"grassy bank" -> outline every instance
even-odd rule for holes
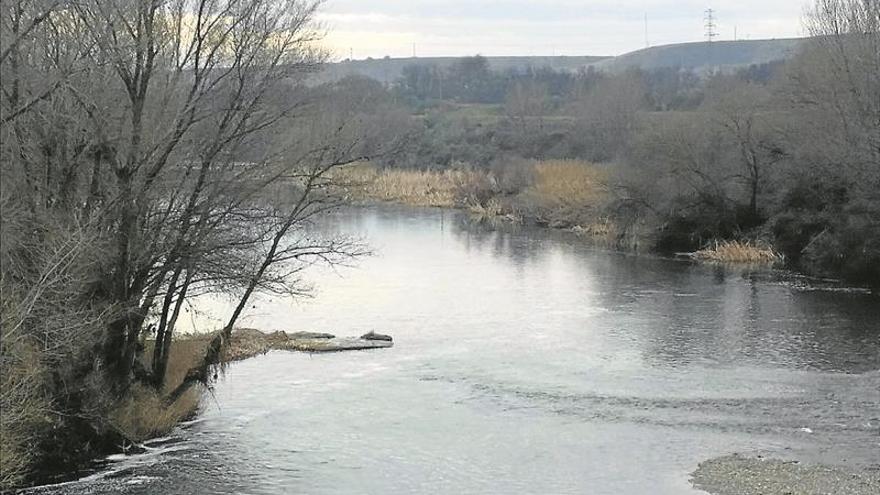
[[[133,442],[139,442],[169,433],[177,424],[195,415],[198,411],[203,393],[199,388],[191,388],[170,406],[164,403],[164,398],[184,381],[188,371],[202,362],[213,334],[183,336],[173,341],[171,349],[166,382],[161,391],[142,386],[136,386],[130,396],[112,408],[108,418],[114,429]],[[228,345],[224,347],[222,357],[223,365],[264,354],[272,349],[289,350],[310,350],[308,346],[298,342],[292,342],[283,331],[268,334],[252,329],[237,329],[233,333]],[[152,348],[152,342],[147,342],[146,349]],[[149,351],[144,360],[149,357]]]
[[[201,336],[185,336],[173,341],[169,358],[166,382],[161,391],[141,385],[136,385],[130,396],[112,409],[109,418],[113,426],[127,438],[134,442],[139,442],[169,433],[178,423],[195,415],[200,405],[201,393],[198,389],[190,389],[179,399],[169,406],[163,404],[163,398],[172,390],[182,383],[188,370],[197,365],[204,357],[209,338]]]
[[[150,438],[167,434],[181,421],[197,413],[201,393],[195,389],[190,390],[171,406],[166,406],[162,399],[164,395],[182,382],[187,371],[202,358],[207,342],[205,338],[186,338],[173,341],[166,384],[162,391],[137,383],[122,399],[112,399],[97,387],[86,391],[71,391],[71,394],[81,394],[86,414],[71,415],[57,409],[42,387],[53,377],[46,376],[47,368],[36,348],[30,353],[20,348],[5,355],[19,357],[14,362],[10,359],[5,362],[3,380],[4,406],[0,428],[0,490],[50,480],[85,467],[96,457],[114,452]]]
[[[629,218],[619,212],[619,199],[610,192],[611,177],[606,167],[578,160],[514,160],[486,169],[465,168],[461,169],[425,170],[381,168],[368,164],[360,164],[340,172],[339,177],[346,183],[353,198],[360,201],[381,201],[416,206],[448,207],[466,209],[477,218],[530,223],[547,227],[568,229],[601,244],[634,251],[644,245],[651,245],[651,228],[641,218]],[[689,254],[690,258],[701,262],[767,265],[783,263],[786,258],[766,242],[718,239]]]
[[[502,218],[511,221],[525,221],[558,228],[572,228],[580,232],[601,237],[612,237],[616,230],[605,212],[609,197],[607,193],[607,174],[602,168],[586,162],[570,160],[535,161],[531,160],[519,160],[485,170],[470,168],[435,170],[423,170],[380,168],[364,163],[340,172],[340,178],[346,183],[353,198],[362,201],[383,201],[416,206],[463,208],[480,217]]]
[[[160,390],[140,384],[134,385],[122,399],[111,401],[97,393],[89,408],[91,415],[73,420],[55,412],[48,401],[41,400],[37,390],[30,390],[24,395],[30,399],[14,410],[3,409],[3,421],[0,430],[0,470],[3,474],[0,490],[63,479],[89,467],[95,458],[128,449],[148,439],[167,435],[182,421],[191,418],[198,413],[204,393],[201,387],[188,388],[173,404],[167,404],[166,399],[185,379],[191,370],[202,363],[215,334],[182,335],[172,342],[165,385]],[[327,334],[298,333],[289,335],[284,332],[264,333],[256,329],[243,328],[235,330],[221,352],[219,367],[277,350],[309,352],[326,352],[391,346],[390,344],[354,339],[332,339]],[[35,360],[24,360],[21,367],[4,367],[12,372],[3,376],[3,385],[28,386],[27,374],[37,376],[42,372],[36,368]],[[151,358],[153,341],[147,340],[141,361],[146,364]],[[65,436],[62,443],[55,435],[59,430],[74,434],[70,437]],[[345,346],[338,345],[342,340]]]
[[[455,170],[449,169],[444,171],[400,169],[379,169],[365,163],[337,172],[348,186],[348,190],[355,199],[385,201],[417,206],[454,207],[467,206],[467,191],[482,189],[488,187],[486,175],[470,170]]]

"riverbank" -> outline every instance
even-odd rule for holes
[[[4,484],[0,485],[0,494],[15,488],[61,482],[76,478],[92,469],[95,459],[118,453],[136,453],[141,451],[140,444],[152,439],[165,436],[181,423],[192,419],[198,415],[204,396],[198,387],[190,388],[169,404],[166,399],[186,378],[189,371],[201,363],[213,338],[213,334],[183,335],[173,341],[169,359],[166,383],[161,390],[139,384],[134,385],[125,398],[112,404],[107,404],[100,414],[90,418],[61,418],[67,422],[57,424],[66,431],[62,444],[45,435],[30,436],[43,452],[35,451],[24,452],[15,446],[4,442],[2,460],[4,475],[15,469],[17,476],[4,478]],[[375,334],[340,338],[327,333],[299,332],[288,334],[282,331],[266,333],[249,327],[234,330],[221,355],[221,367],[261,355],[273,350],[314,353],[385,348],[393,346],[390,337]],[[152,341],[147,341],[144,362],[149,362]],[[4,429],[4,440],[9,441],[10,432]]]
[[[440,207],[466,210],[478,220],[491,222],[526,223],[544,227],[571,231],[598,245],[633,252],[657,252],[657,228],[641,217],[624,217],[618,210],[620,201],[610,192],[612,181],[607,167],[577,160],[521,161],[484,171],[470,168],[437,170],[381,169],[368,164],[360,164],[338,172],[353,200],[365,203],[382,202],[421,207]],[[682,252],[670,251],[666,253],[684,256],[699,262],[783,266],[786,258],[765,240],[744,238],[735,240],[714,240],[696,245],[692,251]]]
[[[692,482],[695,487],[714,495],[824,495],[828,494],[843,495],[872,495],[880,493],[880,465],[861,468],[835,466],[816,464],[803,464],[798,462],[737,455],[730,455],[702,462],[692,476]]]
[[[730,218],[717,218],[707,213],[706,218],[671,217],[662,211],[672,206],[653,205],[631,196],[620,182],[624,171],[612,164],[599,164],[578,160],[535,160],[513,159],[485,168],[465,166],[434,170],[382,168],[364,162],[336,172],[354,202],[387,202],[407,205],[465,209],[480,220],[530,224],[573,231],[597,245],[637,253],[656,253],[666,256],[683,254],[699,262],[742,264],[783,267],[811,277],[836,279],[862,287],[879,287],[880,281],[870,261],[872,250],[844,250],[839,246],[828,248],[831,228],[812,235],[786,215],[770,215],[740,225]]]
[[[528,223],[551,228],[567,229],[607,245],[617,245],[628,242],[634,226],[623,227],[613,222],[607,213],[610,199],[608,188],[608,173],[603,167],[579,160],[565,160],[537,161],[521,160],[490,170],[478,170],[470,168],[438,170],[381,169],[368,164],[360,164],[337,172],[353,200],[365,203],[384,202],[415,206],[441,207],[467,210],[477,218],[492,221],[504,221],[512,223]]]
[[[529,227],[489,228],[470,222],[466,212],[384,205],[339,212],[313,227],[365,238],[382,251],[352,270],[316,270],[309,275],[322,294],[306,303],[257,300],[246,325],[264,329],[332,329],[349,336],[358,328],[393,328],[399,345],[394,351],[308,356],[275,351],[230,366],[207,397],[198,421],[172,434],[171,452],[113,458],[106,478],[40,492],[44,495],[168,495],[180,493],[284,493],[295,487],[308,493],[420,491],[528,493],[538,487],[547,492],[631,493],[645,486],[658,495],[690,493],[689,475],[703,460],[736,452],[756,452],[806,462],[870,462],[876,438],[876,376],[877,350],[876,328],[880,307],[862,293],[802,290],[766,271],[752,276],[649,256],[628,256],[590,247],[570,233]],[[199,314],[216,310],[213,301],[193,309]]]

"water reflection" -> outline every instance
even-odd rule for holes
[[[385,207],[342,212],[316,227],[318,235],[337,233],[364,237],[377,252],[352,269],[312,271],[318,292],[313,300],[258,299],[243,323],[267,330],[318,330],[353,336],[372,329],[395,335],[394,349],[332,356],[277,353],[233,365],[200,421],[179,435],[186,448],[155,458],[105,479],[46,493],[452,493],[648,493],[666,495],[690,493],[687,475],[705,458],[741,450],[868,463],[876,460],[880,372],[880,312],[876,297],[861,293],[801,290],[785,275],[722,268],[594,250],[574,235],[548,230],[473,224],[464,213]],[[205,329],[229,307],[223,300],[202,300],[193,326]],[[802,426],[815,432],[805,437]]]

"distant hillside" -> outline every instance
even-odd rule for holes
[[[360,75],[367,76],[382,82],[392,82],[401,76],[404,66],[416,64],[421,65],[432,65],[440,67],[449,67],[461,57],[410,57],[408,58],[388,58],[345,61],[329,64],[325,70],[318,76],[321,81],[334,81],[349,75]],[[530,67],[537,68],[548,67],[558,71],[568,71],[573,72],[607,58],[599,56],[511,56],[507,57],[486,57],[492,70],[503,72],[511,69],[522,70]]]
[[[711,68],[728,68],[752,65],[787,59],[793,55],[805,39],[775,39],[773,40],[747,40],[686,43],[651,47],[600,61],[594,65],[599,69],[615,72],[634,67],[648,70],[669,67],[679,67],[699,71]]]
[[[649,70],[668,67],[679,67],[699,71],[718,68],[722,69],[739,67],[787,59],[795,53],[805,39],[773,39],[684,43],[646,48],[614,57],[590,56],[527,56],[487,57],[491,68],[501,72],[512,69],[541,68],[547,67],[560,71],[574,72],[592,66],[600,70],[617,72],[634,67]],[[369,77],[384,83],[391,83],[400,77],[405,66],[414,64],[447,67],[453,64],[460,57],[410,57],[406,58],[389,58],[346,61],[328,64],[325,69],[314,78],[313,82],[335,81],[350,75],[360,75]]]

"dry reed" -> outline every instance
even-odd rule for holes
[[[189,370],[203,359],[209,339],[204,336],[192,336],[173,340],[164,389],[161,393],[151,388],[139,385],[134,387],[131,394],[110,412],[109,419],[114,428],[133,441],[141,441],[170,432],[178,423],[195,414],[200,404],[201,395],[198,389],[192,388],[171,405],[167,407],[163,402],[163,396],[181,383]]]
[[[605,172],[591,164],[575,160],[552,160],[536,163],[534,167],[535,181],[529,192],[541,202],[548,206],[559,205],[569,205],[581,207],[588,206],[597,206],[603,201],[606,195],[606,176]]]
[[[454,207],[463,206],[463,193],[475,184],[485,180],[485,175],[469,170],[447,170],[441,171],[401,169],[378,169],[365,163],[337,172],[337,178],[346,183],[350,192],[358,199],[368,199],[401,203],[416,206]]]
[[[699,260],[711,262],[728,263],[771,264],[782,260],[782,256],[769,246],[759,243],[752,243],[748,241],[743,242],[739,241],[716,241],[711,245],[692,254],[695,258]]]

